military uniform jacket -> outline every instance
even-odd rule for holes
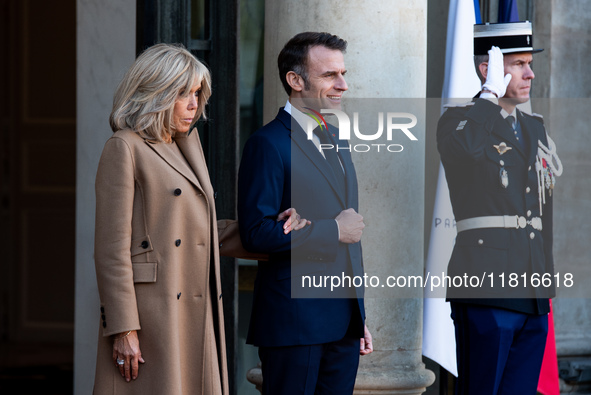
[[[478,98],[467,106],[448,108],[439,120],[437,132],[437,141],[449,188],[451,200],[456,221],[483,216],[521,216],[528,220],[537,217],[542,218],[542,230],[536,229],[530,224],[522,228],[484,228],[467,230],[458,233],[448,268],[447,276],[479,276],[480,286],[448,287],[448,300],[500,307],[532,314],[546,314],[549,310],[548,298],[554,296],[554,281],[548,287],[537,283],[536,278],[552,279],[554,274],[552,250],[552,196],[545,187],[539,192],[545,194],[544,199],[539,195],[537,165],[538,141],[548,145],[546,132],[541,118],[528,115],[517,110],[517,118],[522,130],[525,149],[517,141],[513,130],[500,113],[501,107],[488,100]],[[498,147],[504,142],[508,148],[504,151]]]

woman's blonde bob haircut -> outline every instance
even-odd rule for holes
[[[198,95],[198,107],[194,120],[198,120],[202,116],[206,119],[205,106],[211,94],[211,77],[208,69],[187,50],[181,44],[156,44],[146,50],[139,56],[126,74],[115,92],[112,111],[109,120],[113,132],[124,129],[132,129],[138,133],[144,138],[160,142],[170,142],[175,133],[175,126],[173,122],[174,105],[179,96],[188,95],[195,84],[201,83],[201,89]]]

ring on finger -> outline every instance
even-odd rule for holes
[[[117,365],[122,366],[125,364],[125,360],[123,359],[118,359],[116,360],[117,364]]]

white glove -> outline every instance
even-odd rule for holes
[[[504,68],[503,55],[499,47],[493,45],[488,52],[489,57],[486,80],[482,88],[488,90],[493,93],[499,98],[503,97],[506,93],[506,89],[512,77],[511,74],[504,75]]]

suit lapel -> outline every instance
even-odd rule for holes
[[[329,124],[329,137],[332,141],[333,145],[338,146],[337,155],[343,168],[345,181],[345,192],[346,207],[352,207],[351,200],[354,195],[354,191],[357,191],[357,181],[351,157],[351,147],[348,141],[344,140],[340,140],[337,136],[339,136],[339,132],[337,128]]]
[[[357,209],[357,193],[358,187],[356,174],[351,157],[349,142],[342,140],[335,139],[339,147],[338,155],[342,164],[345,173],[346,191],[346,208],[353,207]]]
[[[278,115],[279,120],[285,125],[287,129],[291,131],[290,136],[292,140],[295,144],[292,144],[292,149],[298,149],[314,164],[336,194],[343,205],[346,205],[346,199],[339,190],[337,181],[331,167],[327,161],[318,150],[312,141],[308,140],[306,134],[296,121],[292,122],[292,119],[287,112],[282,109]],[[298,164],[292,161],[292,166],[298,166]]]

